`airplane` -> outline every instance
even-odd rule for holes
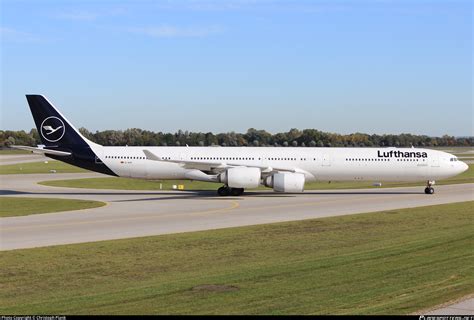
[[[152,180],[193,180],[220,183],[217,193],[221,196],[241,196],[245,189],[257,188],[262,185],[281,193],[299,193],[304,191],[305,182],[316,181],[372,181],[376,182],[393,181],[421,181],[426,182],[425,194],[433,194],[435,181],[457,175],[467,170],[469,166],[455,156],[446,152],[421,148],[361,148],[283,147],[193,147],[103,146],[86,139],[43,95],[26,95],[27,100],[42,142],[38,147],[22,146],[11,146],[18,149],[27,150],[89,170],[113,176]]]

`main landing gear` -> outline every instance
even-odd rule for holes
[[[218,195],[221,196],[239,196],[243,194],[244,190],[244,188],[231,188],[227,186],[221,186],[217,191]]]
[[[433,194],[434,192],[434,188],[432,187],[435,183],[435,181],[427,181],[427,186],[424,191],[425,191],[426,194]]]

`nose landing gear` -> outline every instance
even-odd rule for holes
[[[424,191],[425,191],[425,194],[434,194],[434,188],[432,187],[435,183],[435,181],[427,181],[427,185]]]
[[[227,186],[221,186],[217,191],[218,195],[221,196],[239,196],[243,194],[244,190],[244,188],[231,188]]]

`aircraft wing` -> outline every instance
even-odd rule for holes
[[[157,156],[152,152],[148,150],[144,149],[143,151],[146,156],[148,160],[165,162],[176,163],[181,165],[187,169],[195,169],[204,171],[208,171],[221,172],[228,168],[235,167],[242,167],[242,164],[225,162],[211,161],[199,161],[181,160],[169,159]],[[254,165],[248,166],[258,168],[264,173],[270,173],[278,171],[295,172],[301,172],[301,170],[294,168],[282,168]]]
[[[62,151],[47,149],[39,147],[21,146],[17,146],[13,145],[10,147],[17,149],[19,149],[34,152],[32,153],[43,154],[49,154],[59,156],[69,156],[72,154],[69,152]]]
[[[209,171],[217,169],[216,171],[221,171],[229,166],[227,164],[220,162],[205,162],[201,161],[201,162],[196,161],[180,160],[167,159],[156,155],[150,151],[145,149],[143,151],[146,156],[148,160],[166,162],[181,164],[184,168],[189,169],[195,169],[205,171]]]

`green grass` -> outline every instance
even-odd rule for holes
[[[15,149],[0,149],[0,155],[6,155],[23,154],[27,154],[31,153],[30,151]]]
[[[49,186],[79,188],[106,189],[137,190],[159,190],[161,183],[163,190],[171,190],[173,185],[183,184],[186,190],[216,190],[219,184],[205,182],[172,180],[164,181],[151,181],[135,179],[111,177],[95,178],[81,179],[65,180],[43,181],[38,184]],[[373,182],[352,182],[312,182],[306,183],[305,188],[307,190],[342,189],[371,188]],[[474,183],[474,165],[470,165],[468,170],[458,176],[436,182],[437,185],[468,183]],[[407,183],[405,182],[385,182],[382,187],[420,186],[424,186],[424,182]],[[266,189],[262,187],[259,189]]]
[[[56,212],[67,211],[100,207],[105,205],[104,202],[84,200],[61,199],[43,198],[12,197],[0,197],[0,217],[24,216],[34,214],[38,214]]]
[[[474,293],[474,226],[472,218],[474,202],[469,202],[302,221],[169,235],[0,252],[0,314],[299,314],[408,314]],[[192,291],[192,287],[209,284],[235,286],[240,290],[225,292]]]
[[[29,174],[46,173],[50,173],[50,170],[56,170],[57,173],[73,173],[90,172],[90,171],[79,168],[60,161],[50,160],[49,159],[48,163],[42,162],[21,163],[17,164],[7,165],[0,165],[0,175],[11,174]]]

